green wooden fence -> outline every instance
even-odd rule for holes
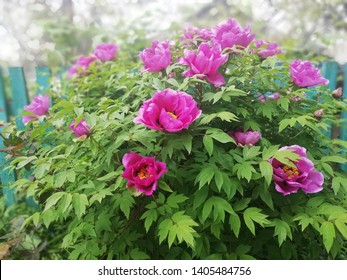
[[[9,69],[10,95],[6,95],[4,80],[1,68],[0,69],[0,120],[5,121],[9,121],[10,116],[16,116],[16,121],[18,128],[22,129],[24,126],[22,122],[21,113],[23,111],[23,107],[29,103],[25,78],[22,67],[10,67]],[[328,86],[330,90],[334,90],[336,88],[339,69],[342,69],[344,85],[343,94],[343,99],[347,99],[347,64],[340,66],[337,62],[329,61],[322,64],[322,73],[330,82]],[[14,172],[4,169],[8,164],[6,161],[6,154],[0,152],[0,184],[2,187],[3,194],[6,198],[7,205],[11,205],[16,202],[14,192],[10,189],[10,185],[16,179]],[[36,72],[37,94],[44,93],[49,86],[50,76],[50,70],[46,67],[37,67]],[[341,128],[339,132],[339,138],[343,140],[347,141],[347,128]],[[347,111],[343,112],[341,117],[347,121]],[[341,165],[341,169],[347,172],[347,164]],[[0,136],[0,150],[4,147],[2,138]],[[315,94],[308,97],[314,99],[318,98]],[[327,136],[331,137],[331,130],[327,132]],[[10,100],[7,99],[11,96]],[[0,127],[0,133],[2,128]]]
[[[6,122],[10,120],[10,116],[16,116],[16,123],[19,129],[23,129],[24,127],[21,116],[24,106],[29,104],[29,100],[27,92],[27,87],[24,72],[22,67],[11,67],[8,69],[9,75],[9,83],[10,93],[6,95],[5,88],[5,83],[1,67],[0,70],[0,120]],[[14,171],[4,170],[9,164],[6,158],[6,154],[0,152],[0,185],[1,185],[3,194],[6,198],[7,205],[11,205],[15,203],[15,197],[14,193],[10,188],[11,183],[15,181],[16,177]],[[35,72],[36,72],[37,94],[43,93],[49,86],[50,78],[50,70],[46,67],[36,67]],[[0,149],[4,148],[3,140],[0,136]],[[28,203],[32,205],[34,203],[29,198]],[[2,127],[0,127],[0,132],[2,131]]]

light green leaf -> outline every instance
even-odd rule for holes
[[[208,152],[209,156],[211,157],[213,153],[213,140],[211,136],[205,135],[203,138],[203,143],[207,152]]]
[[[55,193],[48,198],[45,205],[44,211],[46,211],[56,204],[61,198],[65,193],[63,192],[59,192]]]
[[[333,223],[326,221],[324,222],[323,222],[320,228],[320,232],[323,237],[323,242],[327,252],[329,252],[333,244],[333,242],[335,238],[335,229]]]

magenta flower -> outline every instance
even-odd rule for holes
[[[212,48],[206,43],[204,42],[199,45],[197,53],[192,50],[184,50],[184,58],[181,58],[179,62],[190,67],[190,69],[183,72],[183,76],[190,77],[195,75],[199,78],[204,79],[218,87],[222,86],[225,82],[223,75],[218,72],[217,71],[220,66],[227,61],[228,58],[227,55],[222,55],[220,46],[218,43],[214,43]]]
[[[249,27],[242,29],[238,22],[234,19],[229,19],[225,22],[221,23],[214,28],[213,31],[216,40],[220,43],[223,50],[227,48],[231,48],[234,46],[243,47],[247,47],[251,43],[255,36],[253,33],[252,35]]]
[[[75,74],[85,74],[89,68],[90,64],[94,61],[96,60],[96,58],[91,56],[88,57],[84,56],[80,56],[72,67],[67,71],[67,75],[68,79],[74,78]]]
[[[26,111],[29,111],[38,116],[42,116],[46,114],[48,111],[50,103],[50,100],[48,95],[38,95],[36,96],[35,96],[31,103],[29,105],[24,107],[25,112]]]
[[[196,27],[186,27],[184,33],[182,38],[181,36],[181,41],[189,41],[194,39],[194,38],[200,41],[209,41],[213,36],[213,34],[211,30],[206,28],[202,29],[200,29]],[[189,43],[188,44],[189,46]]]
[[[48,112],[50,104],[50,99],[48,95],[36,95],[30,104],[24,107],[24,111],[30,112],[34,115],[31,115],[23,116],[22,120],[25,125],[30,121],[34,119],[37,119],[37,116],[42,116],[46,114]]]
[[[78,137],[80,137],[84,135],[87,136],[90,134],[90,128],[86,122],[85,119],[82,119],[75,127],[75,118],[72,123],[69,127],[72,132]]]
[[[190,95],[184,92],[181,92],[170,89],[166,89],[155,93],[152,98],[144,102],[140,109],[138,117],[134,118],[134,122],[138,124],[141,123],[153,130],[163,130],[169,132],[177,132],[187,128],[192,123],[200,116],[202,110],[199,110],[195,101]]]
[[[170,45],[168,41],[162,42],[154,41],[151,46],[150,48],[147,48],[142,51],[139,56],[145,65],[144,66],[143,71],[155,72],[159,72],[164,69],[165,69],[170,65],[172,58],[172,56],[170,50]]]
[[[109,44],[99,44],[95,49],[93,53],[97,58],[103,61],[110,61],[114,59],[118,50],[118,46],[112,43],[107,43]]]
[[[121,176],[127,180],[127,187],[135,187],[136,190],[143,193],[149,197],[155,191],[158,184],[158,180],[163,174],[167,172],[166,164],[164,162],[156,161],[154,157],[144,157],[131,151],[130,153],[124,155],[122,160],[125,170]]]
[[[283,53],[283,51],[279,49],[278,50],[278,45],[277,43],[273,43],[266,41],[255,41],[254,44],[256,48],[258,48],[259,49],[254,51],[260,56],[258,57],[265,58],[279,54]]]
[[[295,193],[300,189],[306,193],[315,193],[321,191],[323,188],[324,179],[323,174],[319,172],[314,170],[314,165],[311,160],[308,159],[306,153],[306,149],[297,145],[288,146],[283,147],[278,151],[285,150],[292,150],[301,157],[294,163],[296,167],[292,167],[284,164],[273,158],[269,160],[272,165],[273,169],[273,178],[275,182],[275,189],[284,195]]]
[[[242,127],[240,127],[240,128],[233,132],[228,132],[229,136],[230,136],[234,139],[238,146],[242,146],[240,147],[247,146],[252,146],[260,140],[262,136],[260,132],[258,131],[254,131],[250,129],[245,132],[244,131]]]
[[[297,86],[302,87],[308,87],[317,85],[321,84],[326,85],[330,82],[319,74],[319,69],[313,66],[310,61],[294,60],[290,65],[290,74],[293,81]]]

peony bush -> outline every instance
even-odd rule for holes
[[[331,259],[345,259],[347,247],[347,174],[340,169],[339,164],[346,163],[347,142],[325,136],[331,125],[347,126],[339,120],[339,113],[347,108],[346,103],[335,93],[330,92],[315,62],[287,59],[279,45],[263,40],[257,42],[249,27],[242,28],[235,19],[230,19],[213,28],[189,28],[175,40],[156,42],[141,52],[135,61],[125,47],[113,48],[106,44],[97,48],[89,58],[79,59],[68,72],[68,79],[60,91],[50,90],[51,108],[26,123],[25,131],[19,131],[12,126],[7,127],[6,138],[20,137],[25,145],[12,152],[11,168],[19,173],[18,180],[12,185],[18,196],[32,196],[37,204],[33,214],[27,216],[22,226],[22,234],[36,234],[41,259]],[[315,91],[319,97],[318,101],[306,98],[306,94]],[[324,110],[324,114],[318,119],[315,114],[316,110]]]

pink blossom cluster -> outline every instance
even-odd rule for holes
[[[67,74],[68,79],[70,79],[76,76],[77,75],[84,75],[88,73],[88,70],[92,63],[98,60],[105,62],[106,61],[111,61],[115,59],[118,51],[118,47],[116,44],[110,43],[104,43],[97,45],[93,53],[86,56],[83,55],[79,57],[73,65],[68,69]]]

